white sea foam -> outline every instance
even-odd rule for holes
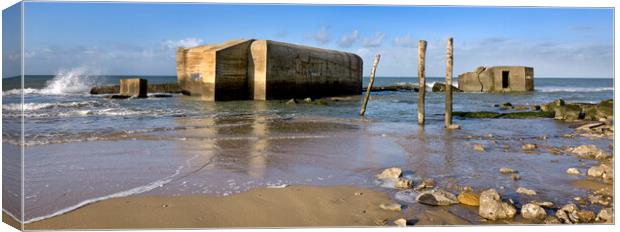
[[[613,87],[535,87],[535,90],[541,92],[596,92],[613,91]]]
[[[82,102],[73,102],[51,103],[27,103],[23,104],[23,111],[34,111],[43,109],[64,108],[72,108],[91,107],[99,105],[96,101],[84,101]],[[18,111],[22,110],[22,104],[16,103],[11,104],[4,104],[2,107],[3,110],[14,111]]]
[[[92,71],[84,67],[80,67],[67,70],[62,70],[57,73],[54,78],[46,82],[46,86],[42,89],[24,88],[22,93],[26,95],[32,94],[53,95],[76,94],[80,94],[87,93],[91,87],[97,85],[97,81],[91,77]],[[21,89],[11,89],[13,90],[3,91],[3,95],[18,95],[22,94]]]
[[[131,189],[104,196],[99,197],[85,200],[77,204],[60,210],[50,214],[29,219],[23,223],[26,224],[42,220],[61,215],[79,208],[84,206],[90,204],[97,202],[114,198],[124,197],[138,194],[150,191],[156,188],[162,187],[175,179],[173,178],[180,174],[180,170],[184,167],[183,166],[179,166],[175,173],[169,176],[155,181],[145,185],[136,187]]]

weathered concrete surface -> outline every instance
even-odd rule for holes
[[[250,45],[255,40],[232,40],[221,44],[207,45],[187,49],[183,48],[177,48],[177,80],[180,87],[188,92],[193,96],[201,96],[203,99],[212,101],[219,100],[241,100],[248,99],[248,54]]]
[[[135,79],[124,79],[120,80],[120,89],[119,94],[122,96],[128,96],[142,98],[146,98],[147,96],[147,80],[138,78],[133,78]]]
[[[479,67],[474,71],[461,74],[458,78],[458,88],[466,92],[509,92],[530,91],[534,91],[534,73],[533,68],[522,66],[496,66],[487,68],[483,67]],[[503,78],[505,74],[507,78]]]
[[[362,59],[355,54],[291,44],[267,40],[234,40],[221,44],[200,46],[187,49],[181,48],[177,49],[177,73],[179,86],[193,95],[200,96],[204,99],[212,101],[227,100],[241,100],[252,99],[259,100],[301,98],[309,97],[316,98],[328,96],[360,94],[362,85]]]
[[[176,84],[147,84],[147,93],[170,93],[179,94],[177,93],[190,94],[185,92]],[[120,91],[120,85],[115,85],[111,86],[100,86],[92,87],[89,94],[118,94]]]

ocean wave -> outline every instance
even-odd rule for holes
[[[535,87],[535,91],[544,92],[596,92],[613,91],[614,87]]]
[[[72,102],[50,103],[29,103],[21,104],[17,103],[9,104],[4,104],[2,107],[3,110],[12,111],[21,111],[23,106],[23,111],[34,111],[46,109],[53,109],[72,108],[95,107],[102,105],[95,101],[86,101],[84,102]]]
[[[46,82],[46,86],[41,89],[27,88],[23,89],[23,94],[26,95],[36,94],[45,95],[55,95],[78,94],[84,94],[89,92],[92,87],[97,85],[98,81],[87,73],[91,72],[87,68],[79,67],[68,70],[62,70],[57,73],[54,78]],[[22,89],[12,89],[7,91],[3,91],[3,96],[12,95],[22,95]]]

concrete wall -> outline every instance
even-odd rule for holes
[[[267,40],[261,40],[253,43],[251,51],[253,72],[251,78],[254,83],[252,94],[255,100],[281,99],[330,96],[343,95],[355,95],[361,93],[362,83],[362,59],[355,54],[331,50],[322,49],[279,42]]]
[[[179,85],[182,89],[187,91],[193,96],[201,96],[203,99],[211,101],[220,100],[242,100],[248,98],[248,78],[247,74],[248,56],[247,56],[252,40],[233,40],[221,44],[200,46],[187,49],[181,48],[177,49],[177,80]]]
[[[534,91],[534,83],[533,68],[521,66],[497,66],[488,68],[483,67],[479,67],[473,72],[467,72],[459,75],[458,81],[460,89],[466,92],[509,92],[530,91]],[[509,83],[507,88],[503,88],[503,72],[507,71]]]
[[[200,96],[206,100],[240,100],[251,99],[260,100],[297,98],[360,94],[362,86],[362,59],[355,54],[291,44],[267,40],[237,40],[218,45],[209,45],[186,49],[177,49],[177,73],[179,86],[193,95]]]

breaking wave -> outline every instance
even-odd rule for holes
[[[89,70],[83,67],[79,67],[68,70],[62,70],[57,73],[54,78],[46,82],[46,86],[41,89],[27,88],[23,89],[23,94],[27,95],[31,94],[54,95],[79,94],[88,93],[91,87],[95,86],[98,84],[96,79],[92,78],[89,74]],[[3,95],[18,95],[22,94],[22,89],[11,89],[13,90],[3,91]]]
[[[613,91],[613,87],[536,87],[535,90],[541,92],[596,92]]]

